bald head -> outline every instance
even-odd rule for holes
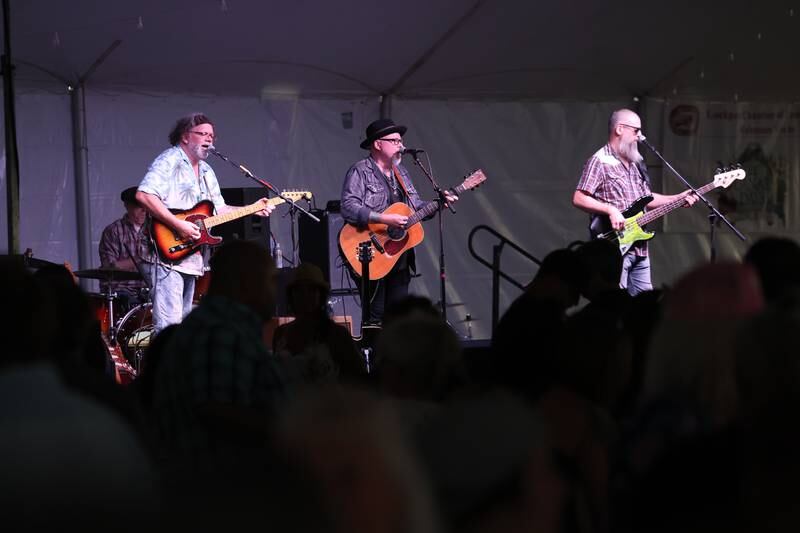
[[[609,144],[616,155],[626,162],[637,164],[643,161],[643,156],[639,153],[637,144],[642,126],[640,116],[631,110],[622,108],[613,112],[609,120],[609,136],[608,140]]]
[[[617,133],[616,130],[618,126],[625,127],[625,125],[641,128],[641,120],[637,113],[629,109],[624,108],[613,111],[609,119],[609,136],[612,137],[616,134],[618,137],[622,133]]]

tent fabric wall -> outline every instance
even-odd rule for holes
[[[448,315],[454,324],[468,313],[474,318],[473,337],[487,338],[490,330],[491,273],[467,254],[467,234],[476,224],[490,225],[540,258],[553,249],[586,237],[587,216],[571,206],[571,196],[585,160],[605,141],[608,113],[625,102],[577,103],[440,101],[402,99],[393,101],[393,119],[408,126],[406,145],[425,149],[431,157],[434,173],[443,186],[453,186],[475,168],[482,168],[490,179],[478,191],[464,193],[455,214],[444,214],[449,302],[458,304]],[[312,189],[318,207],[337,197],[347,168],[366,153],[357,147],[367,124],[379,116],[379,99],[232,98],[87,91],[87,112],[93,245],[95,250],[103,227],[122,214],[119,191],[138,182],[150,161],[167,146],[166,135],[179,115],[200,109],[214,119],[219,137],[217,148],[279,187]],[[32,247],[37,257],[76,264],[77,255],[69,99],[66,95],[30,92],[18,96],[19,138],[22,169],[22,247]],[[655,284],[669,282],[693,264],[707,258],[707,237],[702,227],[689,232],[663,234],[652,244]],[[435,220],[425,223],[426,239],[417,252],[420,276],[412,284],[412,291],[438,301],[438,237]],[[291,257],[289,218],[284,218],[285,208],[279,208],[270,221],[273,232],[285,255]],[[211,159],[223,187],[249,187],[252,183],[222,160]],[[529,281],[536,267],[507,251],[503,258],[504,269],[522,282]],[[721,256],[739,256],[740,246],[723,232],[720,236]],[[416,186],[429,199],[433,194],[423,175],[407,161]],[[501,293],[501,308],[505,308],[520,292],[504,282]],[[481,237],[477,247],[489,258],[491,241]],[[647,112],[658,117],[663,112],[656,102]],[[465,332],[464,324],[455,324],[459,332]],[[0,224],[5,236],[5,219]]]
[[[20,160],[20,239],[22,251],[30,247],[36,257],[51,257],[77,265],[74,169],[73,163],[70,100],[66,94],[58,95],[46,92],[22,92],[17,94],[17,108],[18,151]],[[5,161],[5,144],[0,160],[0,210],[4,214],[0,219],[2,250],[7,251],[7,215]]]

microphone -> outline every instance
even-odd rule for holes
[[[640,132],[637,137],[637,142],[641,143],[651,150],[655,151],[655,149],[652,144],[648,141],[647,140],[646,136],[645,136]]]
[[[408,148],[404,148],[401,152],[402,155],[408,154],[413,156],[418,154],[421,153],[425,153],[425,150],[420,149]]]
[[[226,161],[230,162],[228,158],[224,155],[217,151],[215,146],[212,144],[206,148],[207,152],[213,154],[218,157]],[[234,166],[238,166],[240,165],[236,165]]]

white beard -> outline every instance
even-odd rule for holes
[[[194,154],[199,160],[206,160],[209,155],[209,150],[204,149],[202,145],[195,145],[191,148]]]
[[[638,145],[637,141],[632,141],[628,144],[620,142],[619,147],[619,154],[632,163],[637,164],[643,161],[643,157],[638,150]]]

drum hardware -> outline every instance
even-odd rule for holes
[[[115,341],[123,357],[133,368],[136,375],[141,371],[143,356],[150,343],[153,335],[152,314],[152,303],[147,302],[131,308],[120,321],[116,329]]]
[[[98,295],[106,300],[108,312],[108,329],[107,334],[110,345],[114,345],[117,340],[117,325],[114,313],[114,301],[118,298],[118,294],[110,289],[110,285],[116,282],[125,281],[139,281],[144,280],[138,271],[125,270],[109,267],[81,270],[73,272],[76,277],[86,279],[94,279],[107,283],[107,289]]]
[[[96,269],[88,269],[76,271],[75,270],[74,275],[79,278],[92,279],[98,280],[109,283],[124,281],[142,281],[143,279],[141,275],[138,271],[132,271],[113,268],[98,268]]]
[[[109,324],[108,335],[109,340],[113,344],[116,337],[116,330],[117,332],[114,310],[114,300],[118,297],[117,293],[110,291],[102,292],[99,294],[104,297],[107,303]]]

